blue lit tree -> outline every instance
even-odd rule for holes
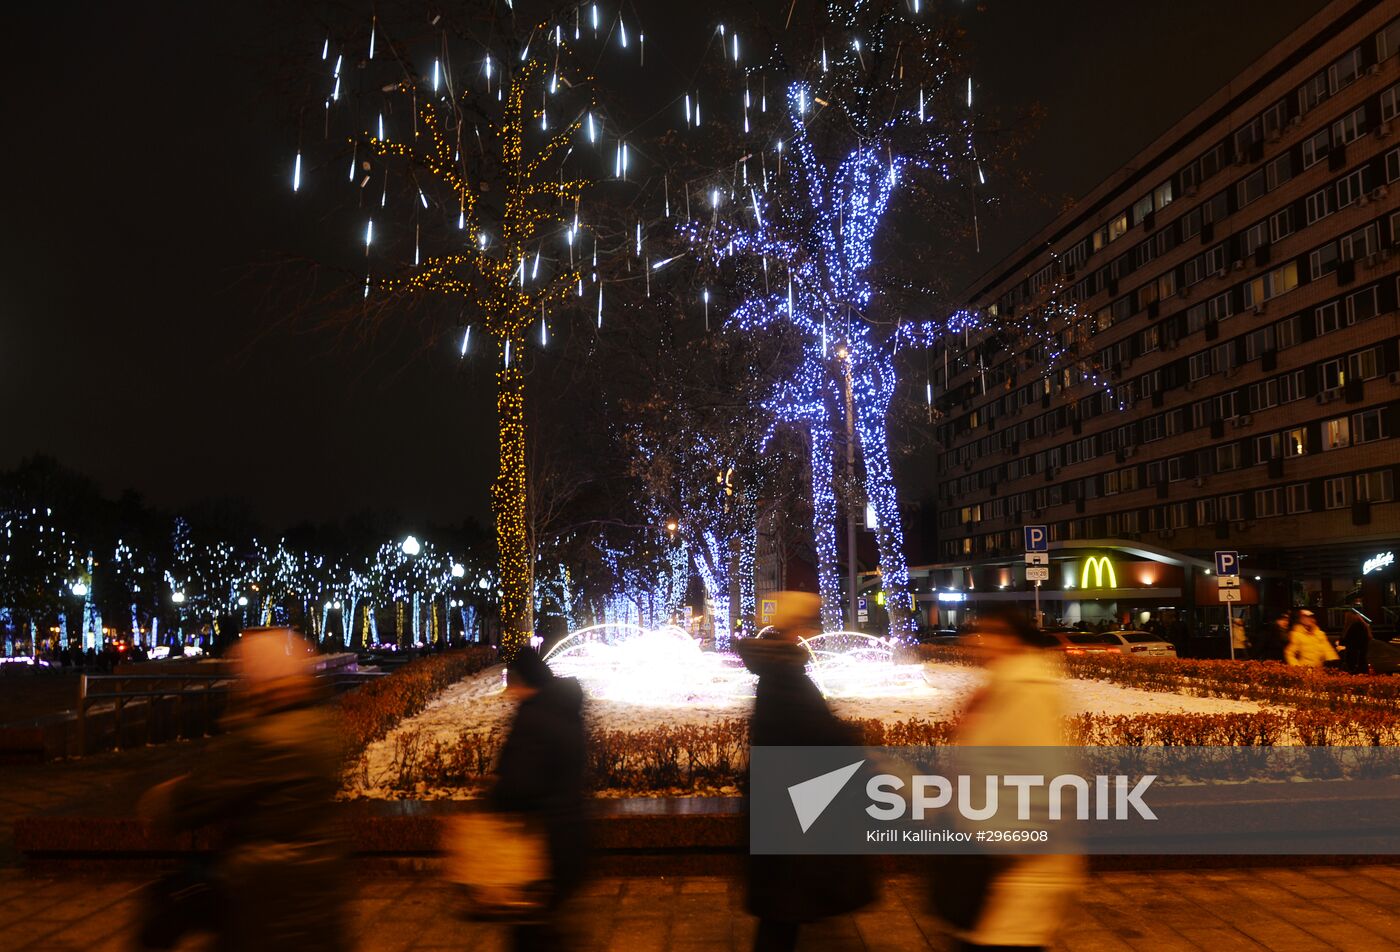
[[[875,295],[869,276],[874,236],[901,176],[911,168],[930,164],[929,157],[908,158],[860,144],[833,167],[818,159],[807,133],[808,114],[816,99],[806,82],[794,82],[788,90],[787,200],[778,204],[751,188],[748,198],[753,220],[739,224],[715,221],[707,225],[688,224],[681,230],[717,260],[743,256],[761,259],[768,274],[777,263],[786,285],[779,291],[751,296],[733,311],[729,324],[738,331],[765,331],[784,323],[801,332],[801,357],[794,374],[766,403],[776,425],[802,426],[810,439],[811,500],[825,626],[840,627],[835,534],[837,510],[834,450],[849,409],[864,461],[866,494],[876,515],[881,578],[894,634],[912,631],[901,520],[891,466],[887,422],[897,380],[895,358],[902,345],[930,342],[973,319],[960,313],[947,320],[887,330],[866,319]]]
[[[910,0],[836,0],[803,11],[783,34],[768,61],[743,72],[742,129],[752,134],[737,167],[711,179],[706,220],[690,220],[679,229],[683,239],[722,270],[718,280],[738,295],[724,328],[731,332],[763,336],[783,327],[801,338],[800,353],[786,382],[765,403],[774,428],[797,428],[808,440],[813,531],[825,626],[841,627],[836,528],[841,503],[849,510],[867,502],[875,514],[881,584],[894,636],[908,636],[914,629],[900,511],[893,474],[889,419],[899,388],[900,351],[935,346],[982,326],[982,319],[952,306],[946,294],[953,247],[949,239],[975,243],[985,160],[974,137],[973,84],[964,62],[958,25]],[[855,482],[836,471],[837,450],[858,443],[863,478]],[[1000,163],[1015,139],[997,127],[992,160]],[[890,205],[897,190],[904,197],[897,213]],[[772,113],[767,109],[770,91],[781,106]]]

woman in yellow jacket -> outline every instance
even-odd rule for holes
[[[1313,612],[1306,610],[1300,610],[1295,615],[1293,623],[1290,627],[1284,654],[1285,663],[1292,666],[1323,667],[1327,662],[1339,660],[1339,655],[1326,634],[1317,624]]]

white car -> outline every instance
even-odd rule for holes
[[[1173,644],[1150,632],[1142,631],[1111,631],[1105,633],[1114,637],[1120,644],[1120,653],[1132,657],[1177,657],[1177,652]]]

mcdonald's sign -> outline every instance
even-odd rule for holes
[[[1095,588],[1116,588],[1116,576],[1111,560],[1106,556],[1091,556],[1084,560],[1081,570],[1080,589]],[[1090,585],[1091,570],[1093,577],[1093,586]],[[1107,581],[1105,585],[1105,576]]]

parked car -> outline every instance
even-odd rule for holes
[[[943,629],[923,629],[919,632],[918,639],[921,644],[936,645],[957,645],[960,637],[960,632],[955,629],[947,628]]]
[[[1150,657],[1177,657],[1175,645],[1150,632],[1135,630],[1125,631],[1111,631],[1104,633],[1118,640],[1122,654],[1137,658]]]
[[[1091,653],[1112,653],[1116,655],[1121,653],[1121,643],[1109,633],[1087,632],[1076,629],[1042,629],[1039,633],[1038,642],[1040,646],[1049,650],[1058,650],[1068,655],[1083,655]]]
[[[1376,638],[1372,638],[1368,646],[1367,659],[1368,665],[1371,671],[1376,674],[1387,674],[1391,675],[1400,674],[1400,645],[1395,642]]]

